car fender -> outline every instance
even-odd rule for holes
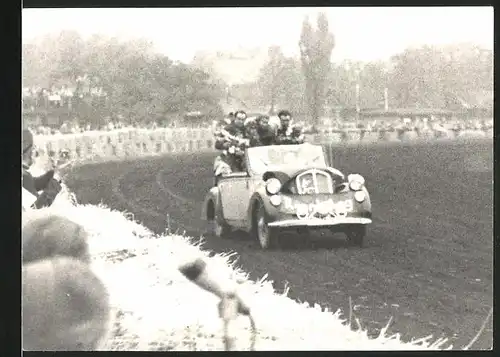
[[[331,175],[338,177],[342,180],[344,180],[345,179],[345,175],[339,170],[335,168],[331,167],[326,167],[327,171],[329,171]]]
[[[247,231],[251,231],[252,227],[252,223],[254,207],[255,203],[259,201],[263,203],[265,209],[271,221],[272,221],[275,216],[279,213],[277,208],[273,206],[270,202],[269,197],[264,187],[259,187],[250,198],[250,203],[248,207],[247,218]]]
[[[369,212],[371,213],[372,212],[372,208],[370,195],[366,187],[363,186],[361,190],[361,191],[365,193],[365,198],[363,202],[359,203],[358,204],[358,210],[360,211]],[[356,193],[351,191],[350,190],[352,199],[354,200],[354,194]]]
[[[372,210],[371,200],[369,192],[365,186],[363,186],[362,191],[364,191],[366,196],[365,200],[363,202],[363,208],[368,211],[371,212]]]
[[[212,201],[214,205],[213,219],[216,215],[221,218],[223,217],[222,206],[220,200],[221,200],[220,196],[220,192],[218,187],[212,187],[206,195],[202,207],[202,212],[201,216],[202,220],[209,220],[208,214],[209,214],[209,205]]]

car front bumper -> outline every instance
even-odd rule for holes
[[[341,217],[343,218],[336,217],[338,218],[324,219],[315,218],[311,219],[295,219],[281,220],[268,223],[268,227],[309,227],[334,226],[348,224],[354,224],[365,225],[373,223],[370,218],[358,217]]]

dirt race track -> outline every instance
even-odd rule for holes
[[[455,348],[463,348],[479,330],[493,304],[493,143],[464,143],[410,146],[334,148],[333,166],[347,173],[356,172],[364,175],[372,198],[374,222],[369,229],[364,249],[349,247],[341,237],[335,240],[320,237],[307,245],[290,242],[281,250],[262,252],[255,240],[237,231],[229,241],[206,236],[205,248],[217,252],[238,251],[238,264],[255,280],[267,273],[278,291],[289,285],[291,298],[316,303],[334,310],[341,308],[347,316],[351,296],[355,315],[373,336],[393,317],[389,332],[399,332],[404,340],[432,334],[436,337],[448,337]],[[189,235],[198,237],[206,232],[207,226],[201,219],[201,203],[212,182],[212,164],[215,154],[197,154],[156,158],[138,161],[87,165],[75,170],[68,184],[76,194],[80,203],[104,203],[113,208],[135,213],[135,218],[157,233],[165,232],[168,220],[172,229],[185,230]],[[492,346],[492,319],[472,349],[486,349]]]

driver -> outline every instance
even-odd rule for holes
[[[247,122],[246,127],[246,135],[250,142],[250,147],[259,146],[264,146],[271,145],[274,143],[276,135],[275,134],[277,128],[270,123],[270,119],[268,115],[259,115],[258,117],[252,120]]]
[[[277,128],[271,123],[268,115],[261,115],[257,120],[257,131],[260,145],[264,146],[271,145],[276,141],[276,134]]]
[[[221,175],[230,173],[234,171],[243,171],[243,157],[244,149],[249,145],[249,141],[244,137],[245,133],[244,123],[247,116],[246,111],[240,110],[234,113],[234,117],[229,118],[229,122],[226,122],[215,130],[215,148],[223,152],[215,159],[214,166],[214,173],[216,177]]]
[[[281,110],[278,114],[278,116],[280,123],[276,133],[276,144],[280,145],[283,144],[300,144],[304,142],[305,138],[301,127],[292,124],[292,117],[291,113],[287,110]]]

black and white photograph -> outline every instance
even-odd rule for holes
[[[21,351],[254,351],[493,350],[493,270],[494,12],[492,6],[402,7],[211,7],[22,8],[21,15],[21,87],[22,93]]]

